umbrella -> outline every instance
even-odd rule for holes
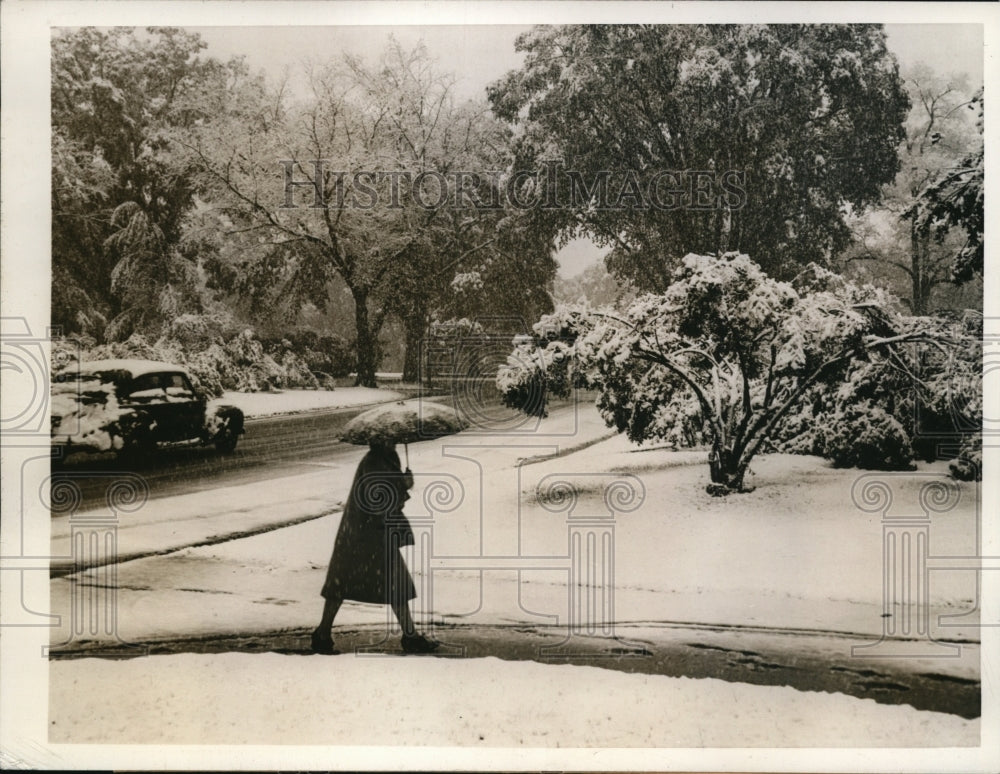
[[[390,443],[408,443],[434,439],[461,431],[469,426],[469,422],[457,415],[453,409],[436,403],[422,401],[408,403],[400,402],[376,407],[356,416],[345,427],[341,437],[346,442],[358,445],[363,445],[375,442]],[[408,464],[408,446],[406,450]]]

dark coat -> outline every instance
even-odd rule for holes
[[[410,526],[402,512],[402,506],[409,497],[407,490],[413,485],[412,476],[402,471],[398,455],[390,449],[373,447],[362,460],[355,475],[341,521],[322,593],[324,597],[385,604],[407,601],[416,597],[416,590],[398,548],[403,545],[413,545],[413,535]]]

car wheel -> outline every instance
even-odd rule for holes
[[[215,440],[215,445],[217,452],[225,454],[230,453],[234,451],[238,442],[239,434],[229,427],[227,427],[220,431]]]

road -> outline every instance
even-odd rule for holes
[[[311,469],[309,464],[319,460],[327,461],[358,454],[359,448],[339,441],[340,431],[349,420],[368,407],[307,412],[303,414],[247,419],[245,433],[232,455],[218,454],[213,447],[193,446],[160,449],[154,459],[141,467],[119,460],[112,454],[80,454],[71,456],[61,468],[60,475],[73,477],[82,492],[81,510],[100,506],[104,501],[109,479],[117,472],[138,474],[144,478],[149,488],[149,498],[153,499],[290,475]],[[90,472],[99,472],[103,477],[82,475]]]
[[[372,406],[350,408],[312,411],[299,414],[247,419],[245,433],[232,454],[220,454],[211,446],[180,446],[159,449],[152,460],[140,466],[118,459],[113,453],[72,455],[61,465],[58,475],[73,478],[82,493],[80,511],[104,505],[108,485],[116,472],[141,475],[149,487],[149,500],[307,472],[318,462],[330,462],[360,454],[359,448],[340,441],[341,429],[354,417]],[[550,407],[553,413],[571,405],[570,401],[553,400]],[[495,421],[508,412],[502,409],[494,409],[490,420]],[[517,417],[512,409],[509,415]]]

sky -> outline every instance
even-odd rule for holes
[[[324,61],[344,51],[368,58],[378,56],[392,35],[408,49],[422,40],[442,71],[455,73],[455,92],[458,97],[469,99],[484,98],[486,86],[521,64],[523,56],[513,49],[517,36],[531,27],[526,25],[430,25],[426,26],[190,27],[208,43],[207,54],[223,59],[242,54],[252,69],[264,71],[276,78],[288,73],[293,83],[304,62]],[[886,24],[887,44],[904,69],[922,61],[941,75],[967,75],[970,85],[977,86],[983,82],[984,54],[982,25],[972,24]],[[580,238],[572,241],[557,254],[561,276],[572,277],[599,261],[604,253],[588,239]]]
[[[422,40],[442,70],[456,73],[458,94],[468,98],[483,97],[485,86],[520,65],[523,56],[513,49],[517,36],[531,27],[526,25],[436,25],[432,26],[248,27],[192,27],[208,44],[207,53],[220,58],[244,54],[251,67],[278,76],[286,67],[291,71],[309,59],[323,61],[344,50],[369,58],[381,51],[391,35],[408,48]],[[921,60],[940,73],[966,73],[973,83],[983,81],[983,37],[980,25],[886,24],[888,45],[904,68]]]

